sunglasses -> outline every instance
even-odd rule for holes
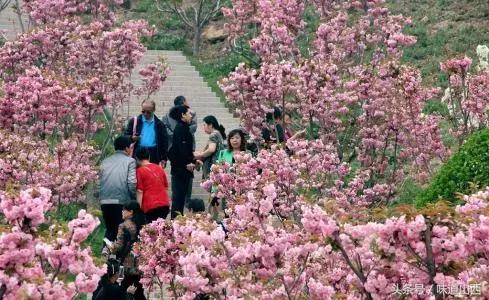
[[[154,111],[150,111],[142,110],[141,113],[144,114],[152,114],[153,112]]]

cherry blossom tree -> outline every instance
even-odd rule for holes
[[[383,1],[312,1],[321,20],[307,53],[302,53],[297,42],[305,32],[304,11],[306,2],[295,0],[284,1],[233,1],[233,7],[224,11],[229,21],[230,38],[234,40],[241,39],[247,27],[253,25],[257,27],[257,35],[249,40],[250,49],[259,59],[260,65],[256,68],[242,64],[220,83],[226,96],[242,116],[245,127],[258,138],[266,112],[277,106],[295,114],[312,126],[318,126],[320,138],[325,143],[334,145],[340,160],[349,163],[358,162],[361,166],[358,171],[369,173],[370,179],[367,184],[371,187],[377,183],[392,185],[392,189],[410,173],[423,183],[433,172],[432,160],[445,160],[449,152],[442,143],[439,125],[440,117],[423,115],[422,110],[426,102],[437,94],[438,90],[424,87],[418,70],[401,64],[402,47],[415,44],[415,38],[402,32],[403,28],[410,23],[410,19],[390,14]]]
[[[163,62],[143,67],[140,71],[144,86],[135,90],[129,79],[146,48],[139,42],[140,36],[153,34],[145,21],[129,21],[117,23],[115,10],[122,0],[68,0],[58,1],[24,0],[23,8],[35,26],[0,48],[0,136],[0,210],[2,217],[0,240],[0,299],[75,299],[78,295],[93,292],[104,270],[95,264],[90,249],[81,245],[99,224],[99,220],[83,210],[78,211],[78,217],[65,224],[48,215],[62,203],[83,200],[84,187],[96,178],[96,160],[99,153],[90,140],[96,131],[105,127],[108,133],[105,145],[116,130],[120,107],[130,99],[132,91],[141,97],[155,93],[169,70]]]
[[[82,210],[78,213],[78,217],[65,225],[57,224],[41,227],[41,225],[48,223],[45,214],[55,206],[51,201],[51,190],[41,187],[21,190],[19,194],[13,195],[8,192],[0,191],[1,211],[9,224],[2,227],[0,238],[0,298],[5,299],[18,299],[22,298],[37,299],[72,299],[78,295],[93,292],[105,270],[96,266],[91,256],[91,250],[80,245],[99,224],[99,220]],[[74,282],[67,282],[65,277],[71,274],[76,277]]]
[[[83,199],[82,192],[87,183],[96,179],[95,162],[104,156],[107,147],[122,121],[121,108],[134,93],[143,98],[155,93],[170,71],[164,62],[145,66],[139,71],[143,79],[143,86],[135,90],[130,81],[130,76],[146,49],[138,40],[144,35],[152,35],[152,29],[143,21],[127,21],[117,25],[113,8],[123,1],[32,1],[24,1],[23,8],[36,25],[32,30],[5,44],[0,50],[0,76],[3,82],[0,104],[0,127],[5,134],[2,147],[0,186],[4,186],[8,180],[27,185],[40,184],[51,189],[60,202]],[[106,136],[99,152],[88,142],[97,131],[105,127]]]

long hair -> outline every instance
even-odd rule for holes
[[[243,131],[239,129],[234,129],[230,131],[227,137],[227,141],[228,147],[229,150],[233,150],[231,143],[231,138],[235,136],[235,135],[239,135],[241,139],[240,148],[241,151],[246,151],[246,145],[247,145],[246,141],[246,137]]]
[[[124,205],[123,209],[128,211],[132,211],[133,213],[132,220],[135,224],[136,225],[137,235],[139,235],[139,232],[144,225],[146,224],[146,220],[144,214],[140,208],[139,204],[136,202],[132,201]]]
[[[206,124],[211,125],[212,125],[214,129],[218,130],[220,132],[223,139],[226,139],[225,129],[222,125],[218,123],[217,119],[213,115],[209,115],[205,117],[204,118],[203,120]]]

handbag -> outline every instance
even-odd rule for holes
[[[132,142],[130,146],[130,151],[129,156],[132,157],[134,156],[135,152],[135,144],[138,142]],[[135,135],[137,130],[137,116],[135,116],[134,119],[133,124],[133,128],[132,135]]]

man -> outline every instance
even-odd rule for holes
[[[105,237],[113,242],[116,238],[118,227],[122,220],[122,209],[123,205],[136,200],[136,161],[129,156],[130,151],[131,139],[127,136],[120,136],[115,139],[114,143],[115,153],[102,161],[100,168],[99,183],[99,195],[103,217],[106,225]]]
[[[177,121],[170,117],[170,111],[163,117],[162,121],[165,125],[167,129],[168,139],[168,150],[169,152],[172,145],[173,136],[177,122]],[[193,151],[195,151],[196,147],[195,137],[195,133],[197,129],[197,122],[196,113],[190,110],[190,115],[191,113],[192,118],[191,122],[189,126],[193,139]],[[183,105],[190,109],[187,99],[184,96],[180,95],[174,99],[174,107]],[[186,197],[186,205],[190,199],[192,194],[193,183],[194,182],[190,181],[187,192]]]
[[[194,176],[193,172],[197,162],[196,161],[193,154],[193,138],[189,126],[192,120],[192,116],[187,106],[180,105],[172,108],[170,112],[170,117],[177,121],[173,137],[172,146],[169,153],[169,157],[171,162],[172,190],[171,220],[173,219],[179,214],[183,215],[183,211],[188,192],[188,188],[191,183]]]
[[[156,105],[154,101],[147,100],[142,103],[142,109],[141,113],[137,118],[135,130],[134,129],[134,123],[135,119],[131,118],[128,123],[125,133],[126,135],[131,136],[133,142],[135,142],[133,153],[133,157],[137,150],[145,147],[150,153],[150,163],[161,164],[164,168],[167,160],[168,140],[166,127],[161,120],[158,119],[154,114]]]
[[[168,150],[170,149],[172,145],[173,133],[174,132],[177,121],[173,119],[170,117],[170,113],[168,113],[163,117],[162,121],[165,125],[167,129],[168,139]],[[197,124],[196,113],[192,111],[191,112],[192,119],[189,127],[194,139],[194,149],[193,149],[195,152],[195,133],[197,129]],[[174,100],[174,107],[177,106],[182,105],[188,107],[186,108],[190,108],[190,107],[187,100],[184,96],[177,96]]]

